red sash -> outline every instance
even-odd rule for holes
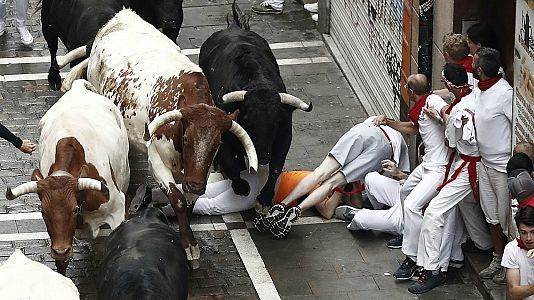
[[[455,105],[459,103],[464,96],[468,95],[471,91],[471,89],[468,89],[468,92],[466,92],[462,89],[459,96],[453,102],[447,109],[445,112],[446,114],[450,114],[450,112]]]
[[[467,165],[468,169],[469,182],[474,196],[475,200],[479,201],[479,194],[478,189],[476,167],[476,163],[480,161],[481,157],[477,156],[476,157],[459,154],[463,161],[462,163],[449,179],[447,179],[453,163],[456,150],[451,153],[446,169],[444,180],[443,183],[436,189],[439,191],[446,185],[456,179],[464,167]]]
[[[426,103],[426,101],[427,97],[432,93],[428,93],[424,95],[417,101],[409,112],[408,115],[411,120],[416,127],[417,128],[419,128],[418,119],[423,107]]]
[[[534,195],[532,195],[532,196],[519,202],[518,203],[518,208],[523,208],[527,206],[529,206],[534,207]]]
[[[478,86],[481,91],[485,91],[492,87],[493,85],[501,79],[501,75],[497,75],[499,76],[496,76],[486,80],[483,80],[479,81]]]
[[[527,248],[520,237],[518,237],[516,238],[518,245],[518,247],[521,249],[528,250],[526,251],[531,250]]]
[[[457,63],[461,65],[466,69],[466,71],[469,73],[473,73],[472,63],[473,61],[473,56],[468,55],[467,57]]]
[[[363,192],[361,191],[365,190],[365,186],[364,184],[360,184],[360,186],[355,189],[354,190],[349,192],[345,191],[342,187],[337,187],[333,190],[336,192],[338,192],[342,194],[347,196],[351,196],[358,193]]]

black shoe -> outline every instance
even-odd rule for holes
[[[407,257],[406,258],[403,262],[399,268],[393,275],[397,280],[406,280],[411,279],[419,268],[416,263],[411,258]]]
[[[390,239],[387,243],[387,247],[393,249],[398,249],[402,248],[403,236],[404,235],[400,235],[392,239]]]
[[[288,209],[282,218],[274,223],[269,229],[271,233],[274,237],[278,239],[285,238],[290,230],[291,226],[301,215],[302,210],[299,206],[295,206]]]
[[[451,259],[449,263],[449,267],[450,267],[454,268],[459,269],[463,267],[464,267],[464,260],[455,260]]]
[[[437,274],[433,274],[434,271],[424,270],[419,278],[418,282],[414,283],[413,285],[408,288],[408,291],[414,294],[420,294],[425,293],[445,283],[446,281],[446,275],[439,270],[438,269]]]
[[[260,214],[253,220],[253,224],[256,229],[261,232],[265,232],[277,221],[283,218],[287,206],[283,203],[275,205],[271,207],[265,216]]]

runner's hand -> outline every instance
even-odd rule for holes
[[[379,115],[373,119],[373,124],[376,126],[383,125],[387,125],[387,117],[384,115]]]
[[[396,163],[390,160],[384,160],[380,163],[382,163],[382,167],[385,172],[389,173],[393,176],[398,177],[400,174],[401,173],[399,169],[398,168]]]
[[[23,142],[20,148],[19,148],[22,152],[30,154],[36,149],[36,144],[32,142],[29,140],[23,140]]]

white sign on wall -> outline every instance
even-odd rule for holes
[[[514,144],[520,141],[525,141],[534,142],[534,30],[534,12],[532,8],[534,4],[532,0],[530,6],[527,0],[518,0],[516,3],[515,34],[514,75],[514,86],[515,90],[514,97],[514,122],[513,126],[514,136]]]

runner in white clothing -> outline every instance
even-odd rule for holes
[[[505,283],[505,278],[500,263],[508,235],[515,236],[515,229],[511,224],[511,205],[507,188],[506,165],[511,156],[512,150],[512,105],[513,89],[498,73],[500,62],[500,53],[494,49],[482,47],[478,49],[474,56],[473,67],[475,77],[480,79],[478,86],[481,91],[476,104],[475,128],[481,159],[481,163],[478,170],[481,205],[489,225],[495,249],[494,258],[488,267],[479,273],[480,277],[486,279],[493,278],[495,282]]]
[[[446,279],[444,266],[440,264],[441,249],[445,226],[450,224],[446,220],[447,216],[454,211],[460,202],[467,201],[471,203],[460,207],[467,216],[463,221],[468,225],[469,234],[480,249],[488,249],[492,247],[491,239],[489,233],[484,230],[486,227],[480,206],[472,201],[473,197],[466,197],[472,193],[478,201],[478,192],[476,167],[480,159],[472,119],[475,108],[475,101],[479,93],[478,88],[472,91],[468,83],[468,77],[465,68],[459,64],[448,63],[444,67],[442,80],[450,92],[454,94],[455,100],[444,113],[448,116],[446,124],[446,136],[449,146],[454,149],[449,159],[443,184],[438,188],[439,194],[431,200],[424,214],[418,249],[417,264],[424,268],[418,282],[412,285],[408,290],[413,293],[418,294],[424,293],[444,283]],[[456,222],[451,226],[458,227],[464,227],[463,223]],[[465,229],[459,228],[460,232]]]
[[[505,248],[501,264],[506,269],[507,287],[508,295],[513,299],[519,299],[534,300],[534,266],[534,206],[527,206],[520,209],[516,215],[515,220],[519,233],[518,237],[507,244]]]
[[[410,99],[416,101],[409,113],[410,122],[401,122],[386,118],[386,116],[379,116],[373,121],[377,125],[387,125],[403,133],[415,135],[420,132],[425,148],[425,154],[422,162],[410,175],[401,189],[401,200],[403,204],[404,220],[404,235],[402,245],[402,250],[406,257],[400,268],[394,273],[394,277],[400,280],[411,279],[418,268],[416,260],[419,238],[423,216],[422,211],[424,206],[438,193],[436,189],[443,180],[448,158],[448,149],[444,143],[444,130],[442,126],[428,115],[427,111],[437,111],[442,117],[447,105],[440,96],[431,94],[427,78],[422,74],[415,74],[408,77],[407,87]]]

